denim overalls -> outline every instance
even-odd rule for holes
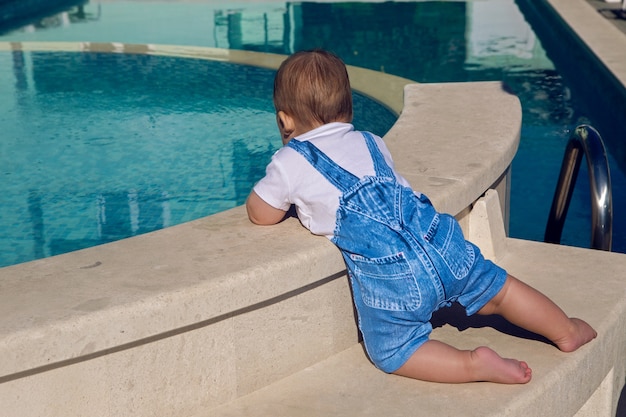
[[[343,254],[349,274],[354,301],[358,314],[359,326],[368,355],[375,365],[386,372],[393,372],[405,363],[416,349],[427,340],[432,329],[430,321],[432,313],[441,307],[456,301],[465,306],[468,315],[475,313],[500,291],[506,278],[506,272],[483,258],[476,246],[465,240],[459,225],[452,216],[436,212],[427,197],[397,183],[394,173],[386,163],[371,134],[362,131],[374,164],[375,175],[360,179],[336,164],[310,142],[292,139],[287,145],[302,155],[341,192],[333,241]]]

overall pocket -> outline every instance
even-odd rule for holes
[[[454,217],[447,214],[437,213],[433,218],[426,234],[425,239],[438,254],[456,279],[461,279],[465,277],[474,263],[476,254],[472,245],[465,240],[462,230],[460,226]]]
[[[377,258],[368,258],[350,253],[349,257],[352,264],[352,273],[359,287],[364,304],[373,308],[394,311],[416,311],[421,305],[420,291],[408,261],[403,253]]]

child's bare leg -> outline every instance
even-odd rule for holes
[[[544,336],[556,344],[559,349],[565,352],[574,351],[597,336],[595,330],[584,321],[576,318],[570,318],[552,301],[546,296],[537,290],[509,275],[505,284],[500,292],[477,313],[482,314],[499,314],[512,323],[525,329]]]
[[[432,382],[457,383],[483,381],[511,384],[527,383],[532,378],[532,371],[525,362],[500,357],[496,352],[486,347],[480,347],[472,351],[460,350],[438,341],[430,340],[425,343],[411,356],[407,362],[394,373],[399,375]]]

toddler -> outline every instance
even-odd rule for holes
[[[433,312],[454,302],[461,304],[468,314],[500,315],[512,323],[549,339],[563,352],[573,351],[597,336],[596,332],[584,321],[569,317],[547,297],[484,258],[477,247],[464,239],[460,226],[452,216],[436,212],[427,197],[411,189],[407,181],[394,170],[392,158],[382,139],[370,133],[355,131],[352,125],[352,94],[346,67],[337,55],[321,50],[297,52],[284,61],[278,70],[274,83],[274,102],[277,122],[284,146],[273,157],[263,178],[255,185],[246,202],[248,215],[253,224],[273,225],[283,220],[291,205],[295,205],[300,222],[314,234],[326,236],[340,249],[346,263],[360,329],[368,356],[377,367],[386,372],[428,381],[455,383],[478,381],[505,383],[527,383],[531,378],[531,370],[525,362],[501,357],[493,350],[485,346],[470,350],[461,350],[429,338],[432,328],[430,321]]]

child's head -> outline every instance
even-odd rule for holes
[[[300,134],[327,123],[336,122],[351,122],[353,117],[352,100],[352,94],[346,67],[342,60],[332,53],[318,49],[314,50],[297,52],[285,60],[279,68],[274,81],[274,105],[278,116],[279,127],[283,130],[281,113],[293,119],[296,124],[296,133]],[[287,139],[283,131],[283,139]]]

